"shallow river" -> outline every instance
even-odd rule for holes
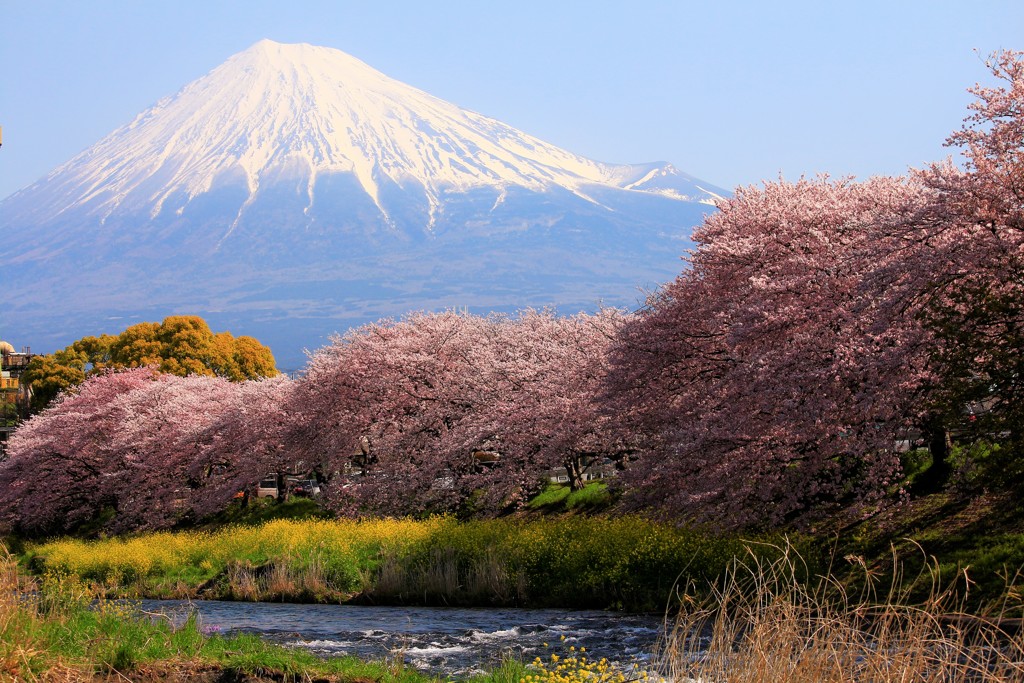
[[[661,617],[593,611],[392,607],[203,601],[188,602],[143,600],[139,607],[146,612],[167,614],[180,624],[192,608],[198,611],[201,628],[209,633],[256,632],[273,642],[302,647],[324,656],[351,654],[367,659],[391,659],[401,654],[408,665],[437,674],[463,674],[497,664],[506,654],[530,662],[536,655],[546,659],[553,653],[560,654],[570,646],[585,647],[589,656],[642,666],[647,662],[661,631]]]

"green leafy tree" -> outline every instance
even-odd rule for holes
[[[278,372],[271,350],[256,339],[247,336],[235,337],[227,332],[213,333],[206,322],[199,316],[169,316],[162,323],[146,322],[131,326],[117,336],[107,335],[85,337],[54,353],[33,358],[22,379],[31,384],[33,392],[32,407],[34,411],[42,410],[62,391],[80,384],[89,376],[97,374],[108,368],[155,367],[161,372],[180,376],[193,375],[219,376],[235,381],[276,376]]]
[[[20,381],[31,385],[32,390],[31,408],[35,413],[43,409],[62,391],[82,383],[86,378],[85,361],[72,348],[72,346],[53,354],[36,356],[31,360]]]

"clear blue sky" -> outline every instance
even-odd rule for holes
[[[391,76],[467,108],[489,115],[577,153],[607,162],[671,161],[679,168],[726,188],[783,175],[791,179],[820,172],[861,176],[898,173],[948,154],[941,142],[962,121],[969,98],[964,89],[989,77],[979,56],[1001,48],[1024,49],[1024,3],[1019,0],[902,0],[731,2],[558,0],[370,1],[90,1],[1,0],[0,11],[0,127],[0,199],[29,184],[153,104],[260,39],[318,44],[344,50]]]

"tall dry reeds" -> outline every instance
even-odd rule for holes
[[[347,594],[337,587],[329,576],[323,559],[316,555],[310,555],[300,568],[284,560],[272,561],[262,565],[255,565],[247,560],[232,560],[227,563],[222,590],[223,597],[244,601],[291,601],[322,602],[341,601]]]
[[[898,561],[890,584],[880,589],[872,571],[856,558],[866,575],[861,588],[853,595],[832,576],[808,577],[806,567],[792,549],[784,548],[778,559],[767,561],[763,552],[736,561],[721,581],[698,592],[696,585],[680,591],[678,608],[658,653],[662,676],[669,680],[708,683],[878,683],[924,681],[986,683],[1024,681],[1024,637],[1019,620],[1006,618],[1006,603],[994,614],[967,614],[962,609],[971,581],[966,570],[957,586],[940,586],[937,566],[933,563],[918,577],[900,577]],[[930,583],[929,597],[916,603],[909,599],[919,581]]]
[[[441,545],[429,548],[415,557],[413,561],[390,552],[382,552],[377,570],[368,577],[364,592],[365,599],[378,602],[417,603],[448,605],[517,605],[526,603],[529,597],[528,578],[523,570],[519,569],[491,545],[465,552],[455,547]]]

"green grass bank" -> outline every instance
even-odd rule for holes
[[[894,558],[898,560],[900,580],[922,598],[926,589],[912,579],[927,570],[945,587],[959,581],[969,588],[964,607],[981,613],[1008,600],[1024,566],[1024,499],[1006,492],[967,496],[946,492],[917,497],[866,516],[838,515],[798,534],[722,536],[633,517],[602,516],[605,492],[597,486],[571,497],[566,487],[553,487],[536,498],[525,515],[488,520],[462,521],[444,517],[421,520],[332,520],[309,498],[230,511],[201,529],[97,540],[61,539],[44,542],[10,538],[8,544],[32,574],[59,571],[83,577],[113,596],[413,604],[476,606],[548,606],[612,608],[640,611],[663,610],[674,586],[721,576],[731,560],[756,555],[769,559],[788,543],[799,549],[809,577],[825,573],[855,591],[867,579],[894,581]]]
[[[374,519],[370,520],[279,519],[253,525],[232,525],[214,530],[160,533],[92,541],[65,539],[25,546],[21,560],[34,575],[72,575],[94,585],[111,597],[189,598],[479,606],[548,606],[663,611],[677,583],[708,582],[721,575],[735,558],[756,554],[769,558],[778,554],[777,539],[716,537],[635,517],[570,517],[510,518],[462,522],[444,517],[421,520]]]
[[[71,683],[130,682],[137,683],[434,683],[456,680],[466,683],[655,683],[660,677],[633,664],[623,665],[586,653],[585,649],[555,644],[548,658],[526,661],[511,655],[481,673],[457,679],[433,677],[406,665],[401,650],[380,661],[364,661],[351,657],[320,658],[300,648],[290,648],[269,644],[252,634],[225,636],[207,631],[195,613],[178,626],[165,619],[146,615],[128,602],[107,600],[76,576],[50,572],[42,577],[27,576],[0,544],[0,681]]]
[[[431,679],[397,662],[366,663],[350,657],[322,660],[306,652],[271,645],[252,635],[226,637],[206,633],[195,616],[177,628],[165,620],[144,618],[129,604],[98,599],[95,589],[75,576],[51,572],[42,577],[27,577],[0,544],[0,681],[135,681],[192,681],[198,683],[228,681],[376,681],[380,683],[426,683]]]
[[[911,600],[909,592],[894,586],[853,595],[828,577],[806,577],[804,559],[789,547],[773,559],[748,555],[707,586],[692,582],[674,596],[675,618],[656,652],[649,671],[624,668],[582,649],[564,646],[544,659],[525,661],[512,656],[487,673],[470,678],[466,683],[663,683],[668,680],[811,683],[847,683],[852,680],[890,681],[933,680],[993,683],[1021,680],[1024,672],[1024,630],[1002,623],[996,613],[984,618],[956,611],[961,603],[958,591],[939,589],[934,572],[923,577],[932,590],[923,602]],[[251,635],[229,637],[208,633],[195,615],[179,626],[138,613],[130,604],[109,601],[98,595],[99,585],[54,569],[39,577],[26,575],[6,552],[0,551],[0,680],[35,681],[126,681],[197,681],[201,683],[312,681],[327,683],[423,683],[435,681],[406,666],[399,652],[388,661],[364,662],[348,657],[321,659],[302,650],[270,645]]]

